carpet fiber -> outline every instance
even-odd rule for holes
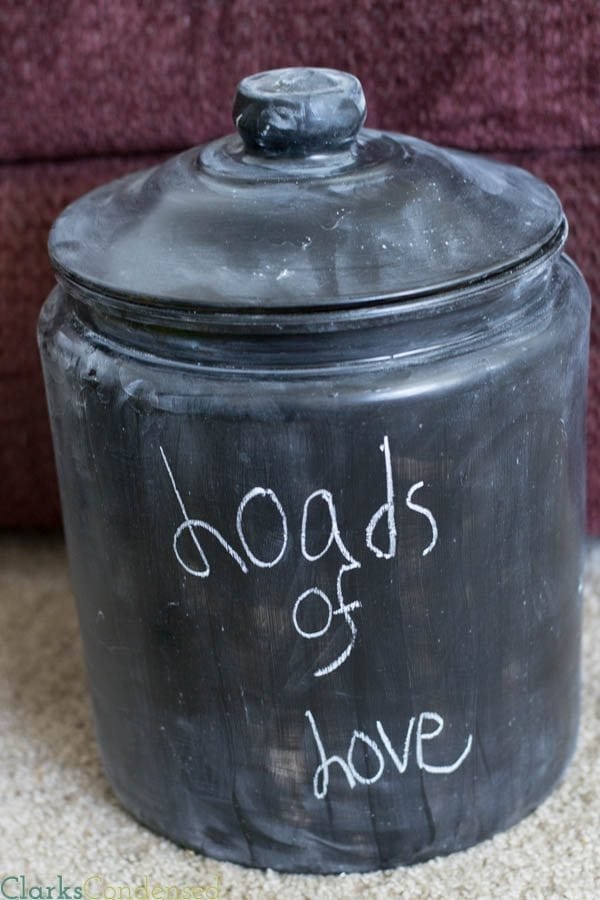
[[[0,877],[25,875],[25,889],[42,899],[49,895],[31,890],[36,885],[67,887],[79,886],[94,875],[88,886],[95,896],[113,900],[128,894],[119,887],[144,885],[149,892],[137,891],[141,900],[151,899],[153,886],[204,887],[196,896],[242,898],[411,898],[478,898],[591,900],[600,896],[600,543],[590,546],[586,580],[586,612],[584,646],[584,703],[578,752],[562,785],[533,815],[511,830],[468,851],[411,868],[363,875],[318,877],[280,875],[215,862],[179,848],[142,828],[119,806],[103,776],[93,734],[76,623],[63,546],[59,538],[3,536],[0,547]],[[20,883],[6,881],[6,892],[19,896]],[[59,898],[58,887],[51,893],[52,900]]]

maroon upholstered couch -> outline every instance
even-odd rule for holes
[[[433,141],[501,156],[526,166],[556,187],[572,224],[568,248],[586,275],[594,298],[588,437],[589,529],[600,534],[600,12],[598,0],[380,0],[305,0],[301,3],[273,0],[155,0],[6,0],[0,6],[0,460],[1,469],[0,526],[54,526],[60,521],[48,426],[35,341],[37,312],[53,281],[45,250],[47,231],[54,217],[67,202],[104,180],[150,163],[160,154],[175,151],[231,130],[230,105],[236,81],[253,71],[288,65],[321,65],[350,70],[361,78],[369,103],[368,125],[415,134]]]

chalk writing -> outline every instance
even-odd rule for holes
[[[310,493],[304,501],[299,526],[301,555],[309,563],[314,564],[328,556],[328,572],[337,570],[335,604],[321,587],[314,583],[298,595],[291,610],[291,622],[297,634],[309,642],[324,637],[338,619],[348,628],[345,648],[331,661],[312,672],[316,678],[331,674],[350,657],[359,633],[354,614],[364,606],[361,600],[346,601],[344,594],[346,576],[362,568],[362,564],[352,553],[342,535],[333,494],[328,488],[318,488]],[[191,517],[188,512],[165,451],[160,447],[161,456],[182,517],[173,534],[173,551],[179,565],[190,575],[206,579],[212,571],[204,544],[210,536],[247,576],[251,566],[261,569],[273,569],[283,560],[289,548],[289,517],[273,488],[256,486],[243,495],[237,507],[234,526],[243,552],[238,552],[219,529],[204,519]],[[447,775],[457,771],[471,752],[472,734],[468,735],[461,753],[450,762],[434,763],[426,753],[426,745],[440,738],[444,729],[444,719],[438,712],[422,712],[408,721],[401,748],[396,749],[380,719],[374,722],[378,740],[358,728],[352,731],[345,755],[327,754],[317,723],[311,711],[306,709],[305,715],[309,723],[316,747],[318,761],[313,778],[314,798],[323,799],[328,795],[331,769],[340,770],[351,790],[358,785],[374,785],[381,779],[389,763],[401,776],[407,772],[413,745],[415,765],[418,770],[434,775]],[[398,551],[397,508],[389,437],[385,435],[379,448],[383,455],[385,479],[385,500],[371,516],[364,530],[364,547],[381,561],[394,560]],[[246,509],[258,501],[271,503],[278,517],[278,544],[268,558],[251,546],[245,524]],[[417,493],[426,487],[423,480],[412,483],[405,496],[404,505],[409,510],[425,518],[431,531],[429,543],[420,551],[423,558],[431,553],[438,542],[438,524],[431,510],[414,499]],[[180,545],[186,533],[200,562],[184,558]],[[327,532],[325,538],[311,522],[311,517],[322,523],[323,506],[327,517]],[[377,536],[381,524],[388,537]]]
[[[388,435],[386,435],[379,449],[384,453],[385,461],[386,484],[387,500],[372,517],[366,529],[366,545],[378,558],[389,559],[395,557],[397,544],[397,533],[395,519],[394,491]],[[387,518],[389,543],[387,551],[383,551],[373,544],[373,533],[379,521],[385,514]]]
[[[257,566],[263,568],[270,568],[276,565],[280,561],[284,554],[287,546],[288,536],[287,518],[280,502],[275,493],[270,489],[266,489],[259,487],[255,487],[244,496],[238,507],[236,518],[236,526],[239,537],[245,552],[252,563]],[[260,560],[250,549],[245,538],[243,527],[243,514],[248,502],[256,497],[268,497],[275,506],[281,518],[282,532],[282,541],[281,548],[277,556],[273,560],[269,561]]]
[[[292,617],[294,626],[300,635],[305,638],[310,639],[318,638],[326,633],[332,621],[333,615],[332,605],[326,594],[318,588],[314,587],[303,592],[297,599],[293,609],[293,613]],[[326,623],[321,629],[310,632],[303,630],[298,623],[298,613],[301,605],[307,597],[312,595],[319,597],[326,604],[328,617]]]
[[[357,784],[368,785],[375,784],[383,776],[386,765],[384,756],[377,742],[365,732],[355,729],[352,734],[345,757],[334,754],[328,756],[315,719],[311,711],[306,709],[305,715],[310,724],[319,759],[313,778],[313,792],[316,799],[324,799],[328,794],[331,768],[337,766],[344,776],[350,789],[354,789]],[[384,748],[399,774],[404,774],[408,768],[411,739],[416,721],[415,750],[415,760],[417,768],[434,775],[452,774],[460,767],[471,752],[472,744],[472,734],[468,735],[464,749],[454,761],[443,765],[437,765],[425,761],[423,743],[439,737],[444,727],[444,718],[436,712],[423,712],[417,717],[411,717],[408,724],[404,743],[402,760],[400,759],[382,723],[377,719],[376,727]],[[369,750],[376,763],[374,774],[366,775],[358,770],[355,761],[355,748],[358,741]],[[436,727],[430,731],[425,730],[427,722],[435,722]],[[361,755],[364,760],[364,750]]]
[[[412,498],[415,492],[424,486],[424,482],[420,481],[412,486],[409,490],[406,499],[406,504],[408,508],[425,516],[428,520],[431,526],[432,532],[432,538],[430,544],[421,552],[424,557],[431,552],[437,543],[438,535],[438,531],[436,521],[430,510],[413,502]]]
[[[334,671],[348,658],[356,642],[357,628],[351,615],[352,611],[361,607],[361,601],[355,601],[346,605],[343,594],[342,579],[345,574],[355,569],[361,568],[361,564],[353,557],[341,537],[337,518],[337,514],[332,495],[328,490],[320,489],[313,492],[304,502],[301,527],[301,552],[308,561],[318,561],[330,550],[334,542],[344,561],[338,571],[336,582],[336,593],[338,608],[333,611],[333,615],[342,615],[350,631],[350,639],[345,649],[330,663],[314,672],[315,677],[321,677]],[[318,498],[327,505],[330,525],[328,538],[323,548],[315,554],[308,553],[306,542],[307,526],[310,505]],[[306,592],[298,598],[294,608],[295,614],[293,618],[294,625],[301,636],[311,638],[319,636],[327,631],[332,620],[331,616],[324,631],[309,636],[298,628],[297,619],[298,602],[305,597]],[[331,603],[322,591],[318,591],[318,595],[325,599],[331,609]],[[315,594],[315,588],[308,592]]]
[[[176,530],[173,539],[173,549],[178,562],[189,574],[199,577],[208,577],[211,570],[207,557],[195,531],[202,529],[213,535],[239,566],[244,573],[248,573],[248,568],[240,556],[225,539],[216,528],[203,520],[190,518],[176,484],[175,479],[164,450],[160,446],[160,452],[176,497],[184,517],[183,521]],[[189,566],[181,556],[178,547],[181,536],[186,530],[190,535],[195,547],[199,554],[204,565],[202,570],[195,569]]]
[[[236,531],[245,560],[217,527],[202,518],[190,517],[165,452],[160,446],[162,459],[183,518],[173,535],[173,551],[178,562],[187,573],[195,577],[208,578],[211,569],[204,543],[205,536],[212,536],[244,574],[248,574],[251,566],[266,570],[277,566],[285,556],[289,543],[288,515],[273,488],[257,486],[248,491],[239,502],[235,519]],[[334,659],[312,672],[316,678],[331,674],[348,659],[356,643],[359,628],[353,614],[362,608],[362,601],[358,599],[348,603],[344,596],[345,577],[351,572],[361,569],[362,565],[350,550],[341,533],[335,501],[331,490],[320,488],[311,492],[304,501],[300,524],[300,547],[303,558],[310,563],[316,563],[330,553],[338,553],[338,561],[331,564],[337,568],[335,605],[319,585],[311,586],[297,596],[291,612],[292,625],[299,636],[309,641],[324,637],[337,620],[343,622],[348,634],[344,648]],[[396,504],[389,437],[385,435],[380,446],[384,459],[386,499],[371,517],[364,532],[365,548],[382,561],[393,559],[397,554],[398,537],[396,521]],[[251,503],[265,500],[274,506],[280,521],[280,544],[272,558],[264,559],[250,546],[244,525],[245,511]],[[409,489],[404,503],[408,509],[426,518],[431,528],[432,539],[422,551],[423,556],[429,555],[438,541],[437,521],[430,509],[413,501],[414,494],[425,486],[424,481],[417,481]],[[328,518],[328,534],[320,546],[313,546],[314,531],[309,524],[317,504],[324,505]],[[317,609],[316,603],[324,608],[325,616],[321,627],[305,627],[302,623],[305,613]],[[181,539],[188,534],[200,562],[184,558],[181,548]],[[386,524],[387,546],[381,546],[374,534],[380,522]]]

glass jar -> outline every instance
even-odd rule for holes
[[[562,251],[567,229],[560,205],[551,190],[523,171],[405,137],[362,129],[365,99],[355,78],[328,70],[280,70],[243,80],[233,112],[241,132],[99,189],[67,208],[55,225],[49,244],[59,283],[41,311],[39,332],[68,548],[97,732],[107,776],[125,807],[156,832],[215,857],[249,865],[301,872],[361,871],[410,863],[465,848],[533,811],[555,785],[574,749],[578,716],[584,490],[584,432],[589,299],[583,278]]]

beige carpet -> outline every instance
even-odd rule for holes
[[[25,874],[27,886],[54,886],[61,874],[64,886],[78,886],[95,874],[105,879],[105,900],[119,897],[117,886],[130,885],[131,891],[147,877],[149,886],[211,887],[197,897],[266,898],[461,898],[528,898],[600,899],[600,545],[590,548],[587,572],[583,719],[577,756],[563,784],[537,812],[513,829],[466,852],[411,868],[356,876],[307,877],[248,870],[233,865],[217,863],[181,849],[141,828],[117,803],[103,777],[93,737],[76,624],[62,544],[57,537],[0,537],[0,879],[6,876]],[[17,882],[5,882],[5,893],[18,895]],[[89,884],[96,896],[103,894],[97,880]]]

